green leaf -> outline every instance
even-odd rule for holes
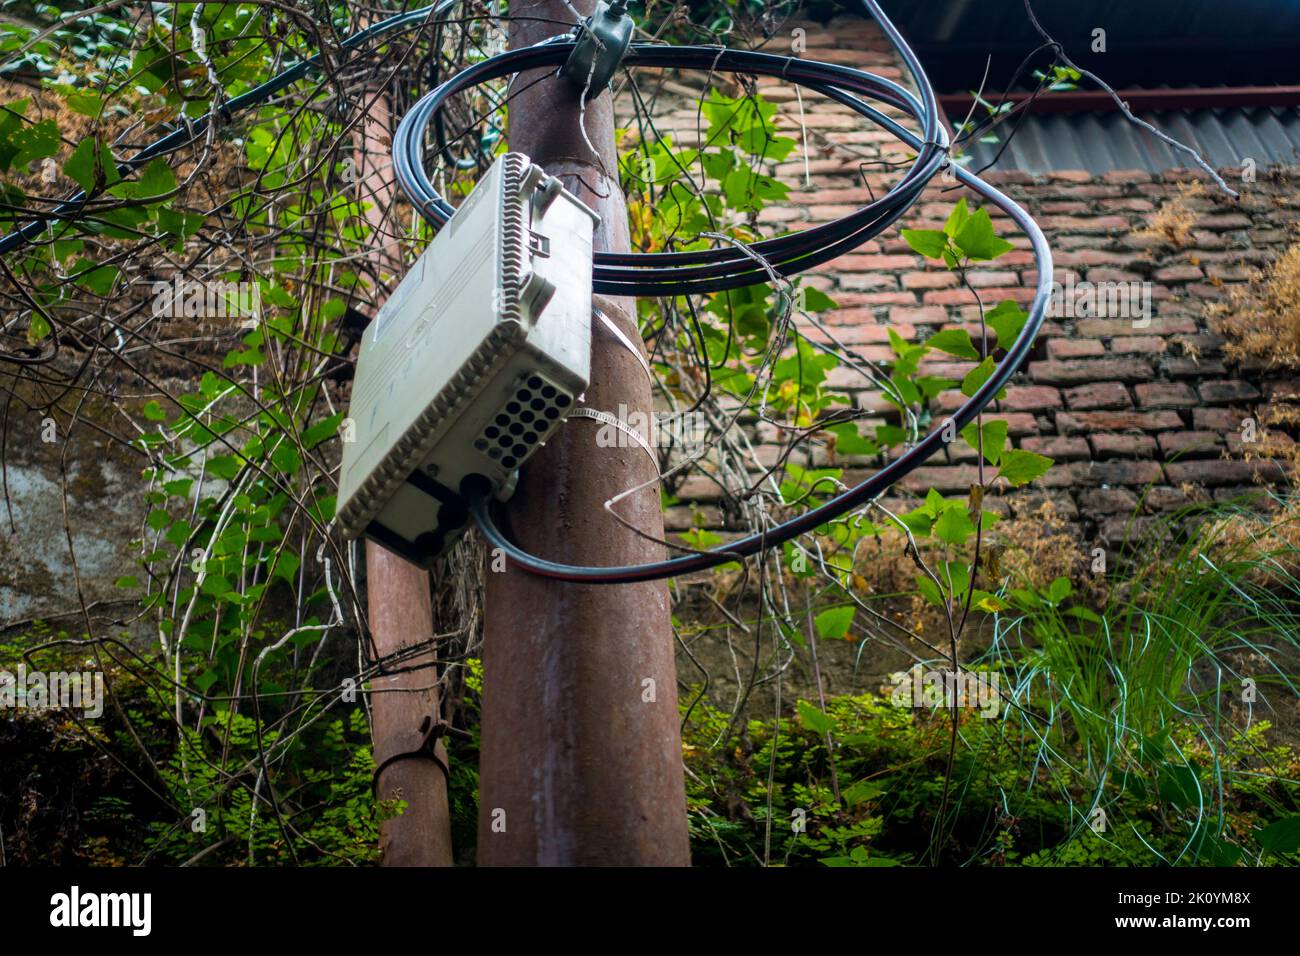
[[[1014,248],[1012,244],[996,236],[992,221],[986,209],[981,208],[967,218],[960,231],[954,238],[954,243],[968,258],[978,261],[989,261],[1000,256]]]
[[[799,717],[804,726],[817,733],[824,734],[832,731],[835,727],[835,720],[810,703],[799,699],[797,706]]]
[[[204,579],[201,589],[202,592],[211,596],[220,596],[232,591],[231,583],[224,577],[220,575],[208,575]]]
[[[933,518],[937,518],[945,508],[946,502],[943,496],[935,488],[930,488],[927,492],[924,505],[921,507]]]
[[[962,228],[968,220],[970,215],[966,200],[962,198],[954,207],[944,227],[945,234],[954,238],[960,233]]]
[[[58,152],[61,145],[60,132],[57,123],[52,120],[45,120],[29,125],[25,125],[8,137],[8,145],[15,150],[8,164],[25,170],[32,161],[52,156]]]
[[[301,459],[294,447],[283,442],[271,453],[271,462],[278,471],[285,474],[294,474],[301,468]]]
[[[345,416],[345,412],[339,412],[303,430],[301,438],[304,447],[309,450],[337,433],[340,425]]]
[[[837,307],[835,301],[822,291],[812,286],[800,286],[798,294],[801,298],[803,311],[818,313],[831,310]]]
[[[843,790],[843,797],[846,804],[851,807],[876,798],[884,794],[887,790],[881,782],[873,780],[861,780],[852,784]]]
[[[157,214],[158,227],[166,234],[175,236],[181,240],[186,239],[198,232],[206,220],[205,215],[187,213],[164,209],[160,209]]]
[[[119,275],[119,270],[114,266],[109,265],[97,266],[90,259],[81,258],[73,266],[72,273],[76,275],[76,281],[81,285],[98,296],[105,297],[111,292]]]
[[[919,376],[913,380],[926,399],[932,399],[942,392],[951,388],[957,384],[955,381],[943,377],[933,376]]]
[[[999,419],[987,422],[977,431],[976,423],[972,422],[962,430],[961,436],[973,450],[980,450],[978,439],[982,433],[983,457],[992,465],[998,465],[1006,446],[1008,431],[1008,421]]]
[[[99,186],[115,184],[120,178],[116,168],[116,163],[109,148],[94,137],[82,140],[64,165],[64,173],[74,180],[88,193],[93,193]]]
[[[961,328],[952,328],[939,331],[929,338],[924,344],[932,348],[940,350],[959,357],[976,361],[980,360],[980,353],[975,347],[968,332]]]
[[[158,157],[148,163],[137,179],[117,183],[110,191],[113,195],[123,198],[144,200],[168,194],[177,187],[175,176],[165,159]]]
[[[145,404],[142,410],[144,417],[148,420],[157,422],[165,420],[167,416],[159,401],[151,400]]]
[[[223,360],[223,370],[243,365],[253,366],[262,364],[265,360],[265,355],[258,348],[242,350],[230,350]]]
[[[933,530],[935,535],[946,543],[953,546],[961,547],[976,530],[974,525],[964,508],[957,507],[945,510],[936,521]]]
[[[233,479],[243,467],[243,462],[234,455],[224,455],[209,458],[207,462],[207,470],[217,477],[228,481]]]
[[[988,356],[963,378],[961,389],[962,393],[968,397],[972,397],[994,373],[996,364],[992,356]],[[1005,388],[999,391],[996,397],[1000,399],[1004,397],[1006,392]]]
[[[28,344],[35,345],[51,334],[52,328],[48,320],[38,312],[34,312],[31,316],[27,336]]]
[[[98,118],[103,110],[104,100],[96,94],[76,91],[74,87],[69,89],[65,96],[68,107],[73,111],[92,118]]]
[[[137,577],[132,575],[118,577],[114,583],[115,588],[128,589],[138,587],[139,583]]]
[[[856,610],[853,604],[841,607],[832,608],[819,613],[814,619],[814,625],[818,636],[824,639],[843,639],[848,635]]]
[[[1046,473],[1053,463],[1053,459],[1034,453],[1017,449],[1010,449],[1004,453],[1001,464],[1000,476],[1005,479],[1014,487],[1019,487],[1029,483]]]
[[[1014,344],[1028,318],[1028,313],[1022,310],[1014,300],[1005,299],[986,315],[985,322],[997,332],[997,343],[999,348],[1008,349]]]
[[[918,575],[916,579],[917,589],[928,602],[934,605],[941,607],[945,606],[946,602],[945,597],[936,583],[929,577],[925,575]]]
[[[934,230],[913,230],[903,229],[901,233],[903,238],[913,250],[927,258],[934,259],[940,259],[944,251],[948,248],[949,238],[945,232]]]
[[[1160,796],[1178,809],[1186,809],[1197,806],[1201,800],[1198,776],[1193,768],[1186,765],[1167,763],[1160,769],[1157,779]]]
[[[1049,584],[1047,596],[1050,602],[1055,605],[1059,604],[1073,593],[1073,589],[1070,580],[1066,577],[1062,576],[1055,579]]]
[[[861,436],[854,422],[847,422],[831,427],[825,430],[835,436],[835,453],[846,455],[873,455],[878,453],[880,449],[877,444]]]
[[[1261,847],[1270,852],[1281,854],[1294,852],[1300,848],[1300,816],[1291,816],[1274,822],[1257,833],[1257,839]]]
[[[884,447],[891,447],[901,444],[907,440],[908,432],[901,425],[883,424],[876,427],[875,431],[876,441]]]
[[[928,536],[936,519],[934,515],[929,513],[927,509],[923,507],[899,516],[899,521],[915,536]]]
[[[1103,620],[1101,616],[1089,609],[1081,606],[1076,606],[1068,609],[1064,612],[1065,615],[1097,625],[1103,624]]]

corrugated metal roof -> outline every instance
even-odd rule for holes
[[[1193,165],[1188,155],[1173,149],[1126,119],[1119,111],[1107,113],[1069,113],[1033,114],[1027,115],[993,169],[1038,173],[1067,169],[1082,169],[1094,173],[1125,169],[1140,169],[1155,172]],[[1257,167],[1300,164],[1300,108],[1257,108],[1151,112],[1136,115],[1174,138],[1200,151],[1215,168],[1242,166],[1246,159],[1254,159]],[[1001,144],[974,143],[967,148],[977,170],[997,156]],[[999,127],[998,135],[1006,137],[1014,120]]]
[[[1295,83],[1300,55],[1300,3],[1295,0],[1032,0],[1032,7],[1043,26],[1080,66],[1096,72],[1114,86],[1189,85],[1219,83],[1237,86]],[[939,93],[958,92],[976,87],[988,66],[991,89],[1004,89],[1020,60],[1043,42],[1026,15],[1023,0],[880,0],[920,56]],[[1105,51],[1094,51],[1094,30],[1105,30]],[[1041,67],[1049,58],[1043,53],[1034,65]]]
[[[1045,28],[1067,44],[1081,37],[1090,37],[1094,27],[1105,27],[1113,44],[1145,47],[1171,46],[1191,37],[1262,44],[1284,37],[1300,37],[1300,4],[1290,0],[1032,0],[1033,9]],[[911,42],[918,45],[978,46],[1038,43],[1038,38],[1026,16],[1023,0],[881,0],[882,6]]]

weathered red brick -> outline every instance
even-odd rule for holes
[[[1182,383],[1157,382],[1136,385],[1135,390],[1139,407],[1158,407],[1171,408],[1194,407],[1199,403],[1197,397],[1190,387]]]
[[[916,307],[896,307],[889,310],[889,323],[905,323],[913,325],[938,325],[946,323],[949,317],[948,311],[942,307],[934,306],[920,306]]]
[[[1088,234],[1107,234],[1119,232],[1127,232],[1130,228],[1129,220],[1121,216],[1099,216],[1093,217],[1071,216],[1043,216],[1038,219],[1040,226],[1046,230],[1064,235],[1081,233]]]
[[[1188,490],[1165,486],[1156,486],[1147,490],[1144,501],[1147,510],[1160,512],[1185,507],[1205,499],[1205,495],[1195,490]]]
[[[902,275],[902,284],[905,289],[945,289],[952,288],[958,285],[958,278],[954,273],[946,272],[910,272]]]
[[[1095,339],[1056,338],[1051,340],[1047,344],[1047,353],[1050,359],[1061,360],[1102,356],[1105,352],[1104,345]]]
[[[839,285],[841,289],[858,291],[865,290],[886,290],[897,289],[899,285],[898,277],[890,273],[880,272],[866,272],[864,273],[846,273],[839,276]]]
[[[1090,183],[1093,178],[1093,174],[1085,170],[1054,170],[1049,173],[1048,177],[1051,182],[1060,183],[1075,183],[1079,184]]]
[[[978,481],[978,469],[973,465],[951,465],[923,466],[918,468],[899,482],[902,487],[915,493],[923,493],[931,488],[947,493],[965,491]]]
[[[1126,386],[1119,382],[1097,382],[1064,390],[1063,395],[1069,408],[1082,410],[1119,409],[1132,407],[1132,403]]]
[[[1132,514],[1137,510],[1139,501],[1137,495],[1131,490],[1120,488],[1108,488],[1104,489],[1088,489],[1079,493],[1078,500],[1081,511],[1085,516],[1092,517],[1117,514]]]
[[[1155,377],[1152,368],[1147,361],[1138,359],[1117,358],[1111,359],[1031,362],[1029,370],[1031,378],[1037,383],[1053,385],[1075,385],[1103,380],[1113,380],[1128,383],[1148,381]]]
[[[1247,216],[1236,213],[1203,216],[1197,221],[1197,226],[1203,229],[1220,230],[1246,229],[1252,227],[1252,220]]]
[[[716,480],[704,475],[691,475],[681,482],[676,492],[676,497],[683,500],[706,501],[715,501],[723,498],[723,491]]]
[[[1144,354],[1153,355],[1167,352],[1168,344],[1165,339],[1154,336],[1127,336],[1111,338],[1110,349],[1114,354]]]
[[[1216,457],[1222,451],[1223,439],[1219,433],[1207,431],[1176,431],[1159,433],[1158,438],[1161,451],[1166,459],[1183,458]]]
[[[912,255],[874,255],[850,254],[839,258],[834,261],[835,271],[842,272],[905,270],[915,268],[919,261],[919,257]]]
[[[1101,523],[1099,527],[1099,536],[1102,542],[1112,549],[1132,551],[1138,548],[1153,530],[1162,530],[1158,523],[1159,519],[1153,516],[1143,516],[1126,515],[1113,517]]]
[[[1184,357],[1172,357],[1164,361],[1164,369],[1167,375],[1174,378],[1197,378],[1213,376],[1222,376],[1227,374],[1226,366],[1220,361],[1212,359]]]
[[[1272,381],[1265,383],[1263,389],[1266,397],[1271,401],[1290,402],[1300,402],[1300,380],[1294,379]]]
[[[1184,428],[1183,420],[1176,411],[1096,411],[1092,412],[1064,412],[1056,414],[1057,429],[1063,434],[1075,434],[1102,431],[1124,431],[1135,430],[1151,432]]]
[[[1023,438],[1020,443],[1020,448],[1052,458],[1057,461],[1069,461],[1088,460],[1091,456],[1090,449],[1087,441],[1080,437],[1054,436],[1033,436]]]
[[[1018,273],[1011,271],[976,271],[969,274],[968,281],[973,288],[980,289],[993,288],[1018,285],[1020,278]]]
[[[1257,424],[1251,441],[1245,441],[1245,430],[1230,431],[1225,434],[1228,449],[1233,455],[1249,453],[1257,455],[1279,454],[1295,444],[1295,440],[1288,434],[1278,428],[1269,428],[1265,429]]]
[[[1255,460],[1251,461],[1220,459],[1172,462],[1166,466],[1170,481],[1176,484],[1185,482],[1210,486],[1250,484],[1258,478],[1269,481],[1276,481],[1284,476],[1282,465],[1274,460]]]
[[[1202,401],[1211,404],[1225,404],[1252,401],[1260,397],[1260,392],[1256,387],[1246,382],[1238,380],[1224,380],[1222,381],[1207,381],[1199,383],[1198,390]]]
[[[1062,408],[1061,394],[1057,389],[1045,386],[1012,386],[1007,388],[1006,398],[1000,401],[998,405],[999,410],[1016,411],[1035,411],[1056,410]]]
[[[928,305],[963,305],[973,302],[971,291],[963,288],[928,291],[923,296],[924,303]],[[987,300],[996,302],[1005,299],[1011,299],[1023,305],[1031,302],[1036,291],[1032,288],[1018,287],[996,287],[983,290],[983,294]]]
[[[1102,460],[1114,458],[1150,458],[1155,456],[1157,446],[1154,438],[1144,434],[1128,434],[1100,433],[1089,436],[1095,459]]]
[[[1157,335],[1194,334],[1199,330],[1196,322],[1190,318],[1166,316],[1156,316],[1147,321],[1130,319],[1107,319],[1095,318],[1079,319],[1076,323],[1077,333],[1082,336],[1103,337],[1130,336],[1136,331],[1143,335]]]
[[[1198,430],[1210,430],[1220,432],[1234,431],[1241,428],[1243,420],[1248,416],[1240,412],[1228,409],[1194,408],[1193,413],[1193,427]]]
[[[1034,486],[1040,488],[1072,489],[1095,484],[1096,480],[1092,476],[1093,463],[1084,461],[1072,461],[1054,464],[1044,475],[1035,481]]]
[[[1199,267],[1191,265],[1177,265],[1163,268],[1156,271],[1153,276],[1157,281],[1167,283],[1181,283],[1199,280],[1204,277],[1202,271]]]
[[[1152,182],[1153,175],[1143,170],[1114,170],[1104,173],[1101,178],[1103,182],[1110,184],[1147,184]]]
[[[1160,481],[1163,476],[1162,465],[1153,461],[1136,461],[1115,460],[1093,462],[1091,468],[1091,476],[1104,485],[1118,485],[1141,486]]]

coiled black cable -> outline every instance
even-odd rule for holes
[[[692,48],[633,47],[628,60],[632,64],[742,70],[794,79],[854,109],[917,150],[917,162],[888,196],[828,226],[751,246],[783,276],[826,261],[880,233],[905,212],[943,162],[947,143],[937,121],[937,106],[930,84],[914,55],[873,0],[864,0],[911,70],[921,95],[919,100],[899,86],[850,68],[738,51]],[[937,427],[914,447],[863,482],[796,518],[713,550],[640,565],[601,567],[562,564],[527,553],[507,539],[491,517],[491,487],[472,476],[462,488],[474,519],[489,542],[525,571],[550,578],[588,584],[613,584],[652,580],[697,572],[761,552],[816,529],[872,501],[943,448],[946,434],[955,434],[976,419],[1026,360],[1043,322],[1050,299],[1053,268],[1051,252],[1042,231],[1022,207],[977,177],[954,165],[956,179],[1004,211],[1029,237],[1038,272],[1036,291],[1025,326],[989,379],[949,417],[955,428]],[[599,290],[622,294],[678,295],[763,282],[770,277],[750,256],[712,249],[704,253],[656,255],[606,254],[596,256]],[[924,140],[864,103],[854,93],[866,94],[907,112],[921,122]],[[508,68],[533,68],[554,62],[535,47],[508,62]],[[424,98],[404,121],[409,136],[421,118],[413,115],[423,106],[423,118],[441,102],[438,89]],[[445,213],[436,194],[429,189],[420,208],[432,222]],[[492,74],[492,60],[480,65],[480,75]],[[410,187],[418,193],[424,186],[414,180]],[[395,158],[404,155],[395,142]]]
[[[592,290],[609,295],[666,296],[709,293],[768,281],[770,270],[781,276],[793,275],[833,259],[883,232],[908,209],[946,159],[946,132],[901,86],[881,77],[847,67],[757,52],[698,46],[633,45],[623,63],[629,66],[668,67],[777,76],[820,90],[834,88],[871,97],[908,111],[921,120],[930,137],[919,143],[916,160],[899,182],[882,198],[831,223],[750,245],[744,250],[729,246],[701,251],[662,253],[595,253]],[[562,65],[576,44],[571,41],[546,43],[503,53],[466,69],[421,98],[403,118],[393,139],[394,171],[404,191],[435,229],[445,224],[456,210],[437,193],[423,167],[425,131],[451,96],[475,85],[519,72]],[[859,98],[842,100],[866,118],[895,132],[902,128]]]
[[[717,291],[769,281],[771,272],[787,277],[830,260],[880,234],[907,211],[946,160],[948,143],[932,88],[917,57],[874,0],[862,2],[903,59],[919,93],[919,98],[887,79],[847,67],[757,52],[698,46],[634,45],[625,61],[628,65],[742,72],[779,77],[804,85],[843,103],[918,151],[913,165],[886,196],[835,222],[739,249],[731,247],[680,253],[598,253],[595,260],[594,291],[618,295],[673,296]],[[777,546],[869,502],[936,453],[943,444],[943,429],[938,429],[866,481],[797,518],[712,551],[642,565],[604,568],[560,564],[526,553],[506,539],[490,517],[490,487],[469,479],[464,489],[470,511],[488,540],[524,570],[552,578],[589,583],[628,583],[699,571]],[[425,218],[438,227],[455,211],[437,194],[423,169],[423,132],[449,96],[477,84],[524,70],[561,65],[574,45],[572,39],[509,51],[464,70],[427,94],[404,116],[394,140],[393,157],[398,180]],[[956,179],[1008,213],[1030,238],[1038,270],[1037,288],[1027,323],[992,376],[951,417],[958,431],[974,420],[1024,362],[1044,320],[1051,292],[1052,256],[1041,230],[1020,206],[978,178],[954,166]],[[323,58],[317,54],[147,146],[117,167],[126,177],[152,159],[193,142],[213,124],[260,103],[320,67]],[[383,20],[343,40],[342,50],[355,50],[371,38],[409,25],[434,21],[459,0],[441,2]],[[79,213],[89,196],[79,191],[49,213],[0,238],[0,255],[23,246],[60,219]],[[862,100],[864,96],[905,111],[920,122],[920,138]]]

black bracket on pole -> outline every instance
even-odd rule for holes
[[[609,86],[630,45],[634,29],[634,23],[626,8],[626,0],[599,1],[593,14],[579,25],[577,43],[559,72],[584,93],[586,100],[594,99]]]
[[[435,763],[449,781],[449,771],[447,753],[441,739],[450,727],[447,723],[434,716],[425,716],[413,739],[407,741],[408,749],[399,751],[378,761],[372,777],[372,792],[378,793],[380,777],[384,770],[396,762],[407,759],[426,759]],[[397,747],[403,746],[398,742]]]

